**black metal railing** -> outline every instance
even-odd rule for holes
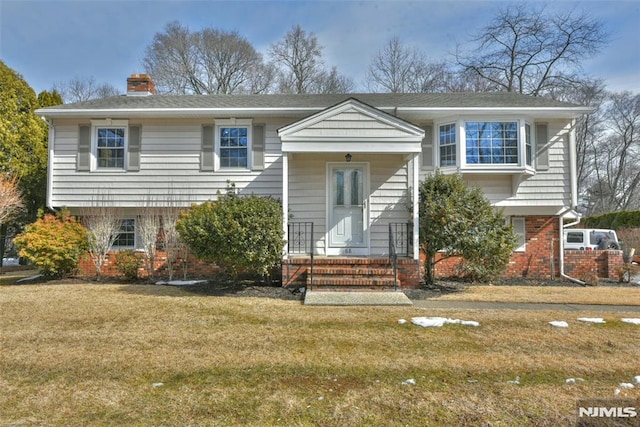
[[[389,223],[389,256],[393,271],[394,283],[394,289],[397,290],[397,260],[399,255],[404,256],[409,256],[411,248],[412,235],[411,224],[409,223]]]
[[[410,256],[412,248],[412,235],[413,231],[410,223],[389,223],[389,235],[390,243],[393,237],[393,242],[398,256]]]
[[[314,242],[313,238],[314,234],[314,222],[288,222],[288,254],[297,255],[310,255],[310,286],[313,286],[314,254]]]

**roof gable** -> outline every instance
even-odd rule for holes
[[[283,152],[330,152],[347,149],[354,152],[419,152],[421,142],[424,138],[424,130],[406,121],[372,107],[354,98],[350,99],[293,123],[278,130],[278,134],[282,142]]]
[[[420,128],[408,122],[363,103],[353,97],[341,103],[279,129],[278,133],[283,141],[305,140],[310,141],[320,139],[324,140],[331,139],[344,139],[357,140],[361,139],[372,140],[383,138],[389,142],[396,139],[405,141],[409,140],[422,141],[425,132]]]

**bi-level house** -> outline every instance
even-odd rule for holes
[[[52,208],[65,207],[78,214],[101,194],[108,194],[108,203],[124,212],[121,232],[115,248],[137,248],[136,215],[152,199],[155,205],[172,202],[185,207],[211,199],[233,181],[239,194],[270,195],[282,201],[287,245],[283,254],[283,283],[308,283],[310,273],[310,254],[314,253],[317,282],[321,283],[322,275],[335,274],[331,281],[349,285],[379,282],[349,277],[347,269],[383,269],[392,251],[398,253],[401,285],[416,286],[419,278],[418,222],[417,191],[420,180],[438,168],[445,173],[460,173],[467,182],[482,188],[487,198],[509,218],[521,240],[506,274],[514,276],[544,277],[563,274],[562,226],[577,218],[574,122],[590,109],[547,99],[509,93],[268,95],[156,95],[152,78],[144,73],[127,79],[127,95],[39,109],[50,126],[49,145],[48,205]],[[443,264],[440,274],[450,274],[451,264]]]

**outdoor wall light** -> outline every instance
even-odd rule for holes
[[[347,162],[351,162],[352,158],[352,155],[349,153],[348,152],[345,156],[346,163]]]

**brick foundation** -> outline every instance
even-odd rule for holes
[[[182,258],[177,259],[174,266],[174,279],[181,279],[183,276],[183,267],[186,263],[187,276],[189,279],[202,278],[209,278],[220,272],[220,268],[216,265],[210,262],[200,260],[193,256],[188,256],[186,260]],[[154,264],[154,277],[158,279],[165,279],[169,277],[166,259],[166,253],[158,250]],[[103,276],[108,277],[116,277],[120,276],[115,258],[115,252],[111,251],[107,256],[107,260],[103,268]],[[96,277],[96,268],[88,255],[81,260],[79,267],[79,274],[86,277]],[[136,255],[139,257],[138,277],[143,278],[148,276],[144,263],[142,252],[136,251]]]
[[[503,276],[507,278],[527,278],[543,280],[561,279],[560,270],[559,218],[551,216],[527,216],[525,220],[525,252],[513,252],[510,258],[509,264]],[[581,280],[590,275],[596,275],[596,277],[612,279],[617,278],[617,268],[623,264],[622,251],[608,250],[610,251],[564,251],[565,274]],[[462,272],[461,263],[462,257],[451,257],[438,262],[435,267],[435,278],[460,277]],[[425,257],[421,257],[422,263]]]

